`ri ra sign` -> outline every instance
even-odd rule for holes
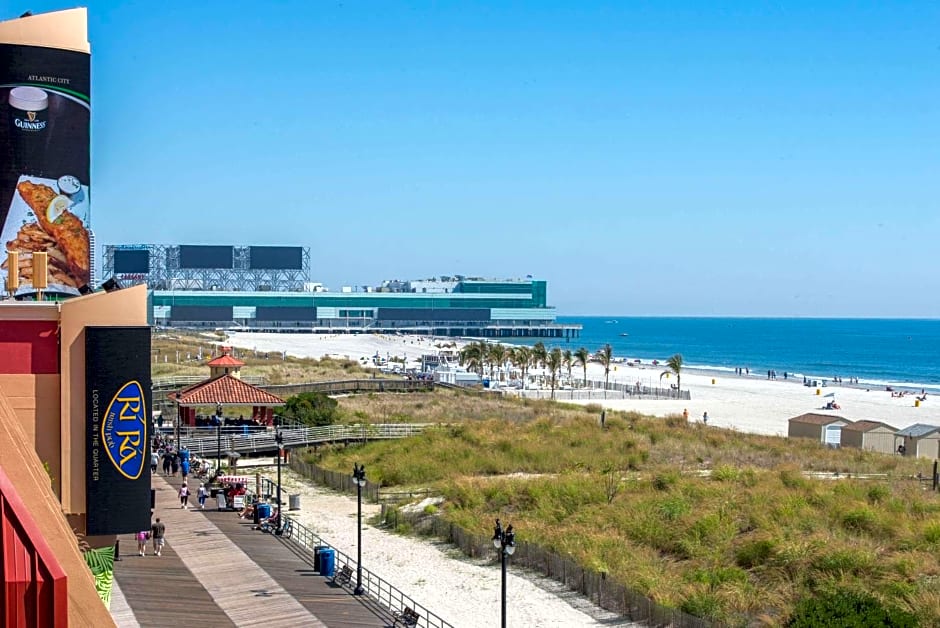
[[[150,524],[150,410],[151,406],[150,353],[151,332],[149,327],[87,327],[86,332],[86,494],[87,535],[100,535],[128,533],[149,529]]]

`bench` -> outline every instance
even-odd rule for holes
[[[393,624],[393,628],[399,624],[408,628],[416,626],[420,617],[411,607],[405,607],[402,611],[393,613],[394,620]]]
[[[345,585],[349,584],[350,581],[353,574],[353,572],[349,565],[344,565],[339,572],[336,573],[332,581],[334,584]]]

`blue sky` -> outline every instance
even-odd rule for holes
[[[93,63],[93,224],[100,244],[137,242],[305,245],[312,250],[312,278],[331,287],[454,273],[503,277],[535,276],[549,281],[549,300],[563,314],[937,317],[940,310],[940,81],[940,7],[931,2],[421,2],[112,2],[89,2]],[[6,0],[2,18],[66,7],[58,2]]]

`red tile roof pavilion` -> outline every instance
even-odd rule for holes
[[[219,403],[226,405],[248,405],[260,407],[279,406],[284,404],[284,400],[259,388],[245,382],[229,374],[223,374],[186,388],[171,396],[178,405],[186,407],[212,405]],[[212,361],[215,362],[229,356],[223,356]]]
[[[213,359],[207,363],[208,366],[213,367],[240,367],[245,366],[245,363],[233,357],[227,353]]]

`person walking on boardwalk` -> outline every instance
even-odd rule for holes
[[[171,454],[167,449],[163,454],[162,468],[164,476],[169,476],[171,468]]]
[[[209,492],[204,482],[203,482],[198,490],[197,496],[200,507],[203,511],[205,508],[205,503],[209,495]]]
[[[150,535],[149,531],[140,531],[136,534],[136,538],[138,545],[139,556],[144,556],[145,554],[147,541]]]
[[[185,509],[188,508],[189,489],[186,482],[184,481],[181,486],[178,493],[181,505],[181,508]]]
[[[156,451],[152,450],[150,463],[151,469],[151,474],[156,475],[157,468],[160,461],[160,456]]]
[[[161,556],[165,541],[165,524],[161,522],[160,518],[158,516],[151,528],[151,537],[153,545],[154,555],[157,556]]]

